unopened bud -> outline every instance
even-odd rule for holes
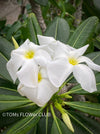
[[[15,49],[19,48],[19,46],[17,42],[12,35],[12,40],[15,47]]]
[[[70,130],[74,133],[74,129],[72,125],[71,121],[67,113],[63,112],[65,113],[62,113],[62,118],[64,122]]]

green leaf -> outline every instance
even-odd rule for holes
[[[57,17],[56,17],[47,28],[46,32],[45,33],[46,36],[50,36],[55,38],[56,40],[60,40],[62,42],[67,43],[67,41],[69,37],[70,31],[69,33],[70,29],[69,26],[67,22],[67,21],[64,20],[64,19]]]
[[[8,110],[25,104],[32,102],[31,101],[23,97],[19,96],[5,95],[0,95],[0,111]]]
[[[12,81],[12,80],[6,68],[7,61],[9,60],[11,53],[11,52],[14,48],[14,46],[8,41],[4,38],[2,37],[0,37],[0,76],[4,78],[5,79],[10,80],[8,81]]]
[[[96,27],[96,25],[98,22],[98,18],[94,16],[95,17],[91,17],[85,20],[75,31],[71,37],[68,42],[69,45],[75,47],[75,48],[79,48],[85,45],[86,45],[86,43],[88,39],[93,32],[95,27]]]
[[[26,24],[22,26],[24,27],[21,28],[22,32],[22,35],[25,41],[28,37],[30,40],[31,41],[35,43],[38,44],[37,34],[41,35],[42,33],[39,25],[35,15],[34,13],[31,13],[28,18]]]
[[[24,104],[26,105],[19,106],[14,109],[12,109],[8,111],[0,113],[0,126],[1,128],[7,126],[11,124],[13,124],[18,120],[24,118],[25,118],[25,116],[27,113],[31,113],[37,109],[38,108],[37,105],[34,104],[34,103],[30,103],[28,104]]]
[[[8,88],[0,87],[0,94],[3,95],[7,95],[20,96],[20,94],[14,89]]]
[[[52,124],[53,121],[51,117],[48,117],[48,129],[47,133],[46,132],[46,118],[44,117],[42,117],[39,122],[37,126],[37,131],[38,129],[37,134],[39,134],[51,134],[51,130]],[[47,115],[46,114],[46,116],[47,116]]]
[[[33,116],[29,116],[24,119],[21,120],[12,127],[7,133],[8,134],[27,134],[28,131],[37,124],[40,118],[38,115],[40,111],[41,113],[41,109],[39,107],[39,109],[32,113],[30,113],[34,115]],[[37,117],[36,115],[37,113]]]
[[[5,56],[3,56],[0,52],[0,76],[9,81],[13,81],[12,80],[7,70],[6,65],[8,60],[7,60]]]
[[[100,40],[99,42],[96,38],[93,42],[93,44],[96,48],[100,50]]]
[[[55,121],[53,121],[51,132],[51,134],[73,134],[67,127],[61,120],[57,118],[57,123],[58,121],[59,129],[62,131],[59,131],[57,125]]]
[[[3,19],[0,19],[0,30],[5,26],[6,22],[6,20],[5,19],[1,20]]]
[[[6,65],[9,58],[10,58],[11,52],[14,48],[12,44],[4,38],[2,37],[0,37],[0,76],[4,78],[5,79],[10,80],[8,81],[12,81],[12,80],[6,68]]]
[[[27,32],[27,38],[31,39],[29,40],[37,44],[37,39],[34,27],[32,21],[31,17],[29,15],[27,22],[27,30],[28,34]],[[25,30],[25,32],[26,32],[26,31]]]
[[[8,31],[7,33],[7,37],[6,37],[9,41],[13,35],[21,28],[21,23],[22,22],[18,21],[14,23]]]
[[[100,123],[99,123],[96,121],[86,116],[79,113],[79,112],[72,111],[71,110],[69,115],[71,116],[71,120],[74,127],[75,132],[73,133],[76,134],[99,134],[100,130]]]
[[[17,85],[16,85],[9,81],[4,79],[0,78],[0,88],[10,88],[16,90],[17,89]]]
[[[36,0],[34,1],[41,5],[46,6],[48,2],[48,0]]]
[[[30,15],[29,15],[32,20],[35,30],[36,34],[42,35],[42,32],[40,26],[34,13],[30,13]]]
[[[100,117],[100,104],[87,102],[65,102],[66,105],[68,105],[73,108],[83,112],[87,113],[91,115]]]
[[[100,1],[98,0],[93,0],[93,2],[96,8],[100,11]]]
[[[9,95],[20,96],[20,95],[17,91],[17,86],[12,83],[12,82],[5,80],[1,78],[0,79],[0,95]]]
[[[92,53],[85,55],[88,57],[95,63],[100,65],[100,52],[92,52]]]
[[[11,52],[14,48],[14,46],[8,41],[4,38],[0,36],[0,53],[2,53],[2,55],[8,59],[10,58]]]
[[[29,131],[28,132],[27,134],[37,134],[37,125],[36,125]]]

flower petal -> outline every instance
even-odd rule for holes
[[[28,44],[29,46],[30,41],[28,38],[18,49],[15,50],[17,50],[21,48],[25,48]]]
[[[73,67],[73,74],[76,79],[78,83],[80,83],[82,88],[87,91],[91,93],[92,92],[96,91],[97,90],[96,87],[96,82],[95,77],[93,72],[88,66],[79,64]]]
[[[58,88],[56,88],[50,83],[48,79],[43,79],[38,85],[37,98],[38,102],[42,104],[41,105],[39,104],[37,105],[41,106],[45,105],[50,99],[54,93],[58,91]]]
[[[18,70],[22,65],[24,62],[23,58],[19,55],[15,55],[7,62],[6,67],[7,65],[7,69],[11,77],[15,84],[16,78],[17,80],[17,75],[16,74]]]
[[[85,63],[92,69],[96,71],[99,71],[100,73],[100,65],[95,64],[94,62],[87,57],[83,56],[82,55],[79,59],[79,63],[83,62],[87,62]]]
[[[50,43],[57,41],[52,37],[45,36],[39,35],[37,35],[39,42],[40,45],[45,45],[52,44]]]
[[[29,39],[27,39],[19,48],[14,51],[24,50],[33,49],[33,50],[38,48],[39,46],[35,44],[32,42],[31,43]]]
[[[77,58],[83,55],[89,46],[90,45],[86,45],[78,49],[76,49],[70,52],[71,57],[73,57]]]
[[[38,35],[38,38],[40,41],[41,48],[48,52],[53,58],[55,51],[55,50],[57,46],[57,42],[53,37],[49,37],[43,36]]]
[[[54,57],[52,58],[56,59],[63,58],[67,58],[67,54],[66,51],[67,49],[65,45],[63,45],[59,42],[57,47],[56,48],[54,55]]]
[[[43,79],[48,79],[47,70],[46,68],[42,67],[41,66],[40,72],[42,76]]]
[[[34,59],[37,64],[38,65],[43,67],[47,67],[45,66],[47,65],[50,60],[51,62],[51,57],[46,51],[39,49],[41,50],[38,50],[35,54]]]
[[[38,105],[40,105],[37,99],[37,88],[32,88],[26,87],[20,84],[18,88],[18,92],[23,96],[25,96],[30,100],[32,101]]]
[[[38,79],[38,67],[34,61],[33,59],[32,61],[26,62],[24,65],[17,73],[18,78],[21,83],[22,84],[28,87],[37,87]]]
[[[36,51],[35,56],[36,57],[43,57],[48,60],[51,60],[51,57],[49,53],[44,50],[40,49]]]
[[[17,91],[21,94],[19,95],[25,96],[24,92],[21,90],[24,86],[20,83],[19,82],[19,86],[18,84]]]
[[[51,62],[47,65],[47,72],[50,82],[56,87],[60,87],[61,85],[71,73],[72,71],[72,65],[70,65],[69,62],[68,64],[66,59],[58,59],[60,60],[56,60]]]

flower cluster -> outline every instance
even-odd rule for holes
[[[43,36],[38,35],[39,45],[37,45],[27,39],[21,46],[11,52],[11,58],[8,62],[7,65],[7,69],[10,75],[14,82],[15,82],[18,77],[19,82],[20,82],[18,86],[18,92],[23,96],[25,96],[34,102],[39,106],[43,106],[44,105],[49,101],[53,94],[57,92],[59,88],[68,77],[73,71],[73,75],[82,88],[87,91],[90,92],[96,91],[96,82],[94,74],[92,70],[100,71],[100,66],[94,63],[88,58],[84,56],[82,56],[85,52],[87,49],[89,45],[87,45],[81,48],[77,49],[71,47],[59,41],[56,41],[53,37],[49,37]]]

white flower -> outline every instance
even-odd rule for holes
[[[17,75],[16,74],[19,69],[21,69],[22,66],[27,63],[28,65],[29,63],[27,62],[33,62],[35,66],[35,62],[32,60],[39,60],[41,56],[42,60],[43,58],[49,60],[51,59],[50,55],[45,51],[40,47],[42,46],[35,45],[35,44],[31,42],[27,39],[19,48],[12,51],[11,54],[11,58],[8,62],[7,65],[7,69],[10,74],[10,75],[14,82],[16,81],[17,77]]]
[[[47,103],[50,99],[54,93],[58,91],[58,88],[54,87],[49,80],[47,74],[46,68],[44,67],[38,66],[40,67],[36,68],[34,67],[34,63],[31,62],[30,64],[27,64],[24,66],[22,68],[17,74],[20,81],[20,84],[18,88],[18,92],[23,96],[25,96],[31,100],[39,106],[41,107]]]
[[[96,87],[96,82],[94,74],[92,70],[90,69],[92,69],[96,71],[100,71],[100,66],[94,63],[88,58],[84,56],[82,56],[85,52],[87,49],[89,45],[87,45],[83,47],[78,49],[70,50],[64,50],[65,48],[61,51],[58,49],[56,49],[54,60],[55,61],[53,61],[49,63],[47,68],[48,76],[52,84],[57,87],[61,86],[62,83],[67,79],[69,75],[73,72],[74,77],[76,78],[77,82],[81,84],[81,87],[85,90],[89,92],[92,92],[97,90]],[[88,65],[83,64],[81,64],[85,62]]]
[[[68,50],[66,51],[73,50],[75,49],[69,46],[70,45],[65,45],[65,44],[57,40],[56,40],[52,37],[45,36],[39,35],[37,35],[39,42],[39,43],[43,48],[45,50],[51,55],[52,59],[55,57],[55,51],[58,50],[60,55],[60,52],[62,52],[62,50]]]

